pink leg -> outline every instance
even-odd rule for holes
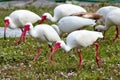
[[[79,65],[78,65],[80,69],[82,66],[82,56],[80,52],[80,50],[78,50],[77,53],[78,53],[79,61]]]
[[[40,47],[38,47],[38,51],[36,55],[33,60],[33,61],[37,61],[36,60],[40,55]]]
[[[98,55],[98,51],[99,43],[95,42],[93,43],[96,47],[96,60],[98,67],[101,67],[101,61]]]
[[[51,52],[49,57],[50,63],[53,59],[53,56],[55,51],[53,46],[51,46]]]
[[[115,40],[119,38],[119,30],[117,26],[116,27],[116,35],[114,39],[113,38],[113,42],[115,42]]]
[[[19,45],[21,43],[22,37],[22,33],[20,39],[15,42],[15,45]],[[22,32],[24,31],[22,30],[24,29],[20,28]]]

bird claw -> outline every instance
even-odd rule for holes
[[[78,67],[80,70],[82,67],[82,65],[79,64]]]
[[[19,40],[18,39],[15,43],[16,46],[20,44],[22,42]]]
[[[35,60],[37,59],[33,59],[33,62],[37,61]]]
[[[33,60],[33,62],[35,62],[37,58],[36,55]]]
[[[99,61],[97,61],[98,68],[102,67],[102,63],[100,59]]]
[[[56,64],[56,62],[51,60],[48,62],[51,64]]]

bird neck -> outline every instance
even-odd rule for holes
[[[36,33],[36,29],[35,31],[33,27],[32,26],[28,32],[29,33],[31,37],[36,38],[37,34]]]
[[[72,48],[64,43],[61,45],[61,49],[62,48],[67,52],[71,50],[71,49]]]
[[[13,29],[14,29],[18,27],[20,26],[17,26],[11,19],[10,22],[9,27]]]
[[[55,22],[59,19],[58,18],[54,16],[53,18],[51,14],[49,14],[48,19],[53,22]]]
[[[58,34],[60,36],[62,32],[61,31],[57,25],[54,24],[50,26],[54,27],[53,28]]]

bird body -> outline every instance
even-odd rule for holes
[[[78,29],[82,29],[86,27],[87,26],[92,26],[96,24],[95,21],[96,20],[88,19],[84,18],[75,16],[65,16],[67,17],[63,17],[63,18],[59,20],[58,25],[58,26],[60,30],[57,30],[62,32],[61,33],[63,32],[68,33],[69,33]],[[59,33],[60,33],[61,32],[59,32]]]
[[[61,43],[61,48],[62,48],[66,51],[70,51],[70,49],[77,47],[78,48],[82,47],[86,47],[92,45],[94,41],[95,42],[98,38],[103,38],[103,36],[101,32],[92,31],[84,30],[76,30],[78,31],[74,31],[69,34],[66,39],[66,45],[62,45]],[[65,47],[69,46],[69,50],[64,47],[67,46]],[[59,42],[58,40],[56,43]]]
[[[118,9],[116,9],[112,11],[109,13],[108,14],[105,19],[105,26],[108,27],[115,25],[120,25],[120,17],[119,19],[120,15],[120,8]]]
[[[105,17],[99,20],[102,24],[105,24],[105,18],[109,12],[113,11],[114,10],[119,8],[120,7],[110,6],[107,6],[103,7],[97,10],[96,13],[97,13],[101,14]]]
[[[60,4],[62,5],[58,5],[54,10],[54,16],[52,17],[53,16],[49,13],[44,13],[42,17],[41,23],[46,19],[48,19],[53,22],[55,22],[62,18],[63,17],[68,16],[72,14],[81,12],[85,12],[87,11],[83,8],[77,5],[69,4]]]
[[[59,40],[60,40],[60,38],[56,31],[49,25],[45,24],[40,24],[42,25],[38,25],[33,28],[31,25],[31,30],[30,28],[29,33],[31,36],[32,37],[38,40],[38,42],[42,43],[45,42],[53,42]]]
[[[10,24],[9,28],[15,29],[14,28],[24,27],[24,25],[28,22],[34,23],[42,19],[41,18],[41,17],[34,13],[30,11],[26,10],[17,10],[13,12],[12,12],[7,18],[9,17],[10,21],[11,21]],[[12,26],[12,24],[13,24],[13,25]],[[6,18],[5,18],[5,19],[6,19]]]
[[[82,47],[86,47],[89,46],[93,44],[96,45],[96,61],[99,67],[100,65],[99,60],[100,62],[100,60],[98,56],[98,50],[99,44],[95,41],[99,38],[103,38],[103,36],[101,32],[92,31],[84,30],[76,30],[78,31],[74,31],[69,34],[66,39],[66,43],[63,43],[65,42],[61,40],[56,42],[53,53],[51,53],[51,57],[50,55],[51,59],[54,53],[57,49],[61,48],[65,50],[67,52],[74,48],[78,48],[78,54],[80,59],[79,68],[82,64],[82,55],[81,55],[79,50],[81,46]]]

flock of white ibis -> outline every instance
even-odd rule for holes
[[[57,49],[61,48],[67,52],[74,48],[77,48],[78,50],[77,52],[80,60],[79,61],[79,67],[83,66],[82,65],[82,56],[80,50],[81,47],[86,47],[92,45],[92,44],[96,46],[96,61],[99,68],[101,66],[100,59],[98,55],[98,50],[99,44],[97,41],[98,38],[102,38],[105,36],[105,32],[110,28],[108,27],[115,25],[116,27],[116,36],[114,40],[115,41],[118,37],[119,39],[119,32],[118,27],[120,24],[120,10],[118,7],[110,6],[106,6],[101,8],[97,11],[94,13],[88,13],[85,9],[80,6],[71,4],[61,4],[54,8],[54,16],[52,17],[53,16],[49,13],[44,13],[41,18],[39,15],[38,15],[28,10],[17,10],[12,12],[9,16],[5,17],[4,22],[4,37],[6,40],[6,28],[8,27],[13,29],[18,28],[19,28],[23,31],[22,32],[20,39],[16,42],[17,46],[22,40],[25,41],[26,41],[26,32],[28,31],[29,34],[32,38],[37,39],[38,43],[38,51],[36,55],[33,60],[34,62],[40,55],[40,47],[41,43],[48,43],[49,47],[51,48],[51,52],[49,58],[50,62],[52,61],[53,57],[54,54]],[[57,22],[57,24],[50,25],[46,24],[44,24],[44,21],[48,19],[52,22]],[[66,38],[66,44],[61,38],[61,34],[63,34],[64,33],[68,33],[67,37]],[[89,26],[91,26],[95,29],[93,31],[87,30],[82,30]],[[37,22],[37,20],[39,24],[35,26],[32,24]],[[100,32],[98,31],[104,31],[104,35]],[[55,42],[55,45],[52,44]],[[99,24],[101,25],[96,25]]]

